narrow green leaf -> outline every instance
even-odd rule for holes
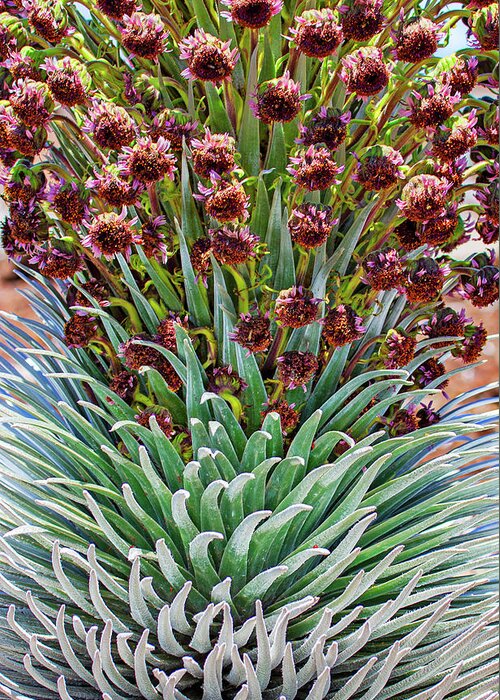
[[[245,102],[238,139],[238,150],[241,155],[241,163],[245,173],[249,176],[257,176],[260,171],[260,122],[253,113],[250,107],[252,96],[255,91],[257,82],[257,64],[258,50],[256,46],[249,65]]]
[[[219,94],[218,89],[211,82],[206,82],[205,87],[210,117],[210,127],[213,132],[233,134],[233,128],[225,106]]]
[[[191,262],[186,240],[182,231],[176,221],[176,226],[179,238],[181,260],[183,272],[185,279],[185,285],[188,309],[193,321],[196,326],[211,326],[211,317],[206,294],[206,290],[202,289],[202,283],[200,280],[196,281],[194,271]]]

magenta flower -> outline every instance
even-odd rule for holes
[[[253,29],[258,29],[266,26],[275,15],[282,11],[283,4],[283,0],[222,0],[222,4],[229,8],[229,11],[224,11],[219,14],[229,21],[233,21],[241,26]]]
[[[402,190],[401,199],[397,199],[396,203],[404,215],[412,221],[421,222],[426,222],[443,214],[447,195],[451,187],[451,184],[433,175],[422,174],[412,177]]]
[[[291,165],[287,168],[288,172],[294,177],[297,186],[302,187],[310,191],[323,190],[341,182],[336,178],[343,170],[344,166],[338,166],[333,159],[331,154],[328,149],[315,146],[310,146],[305,152],[298,156],[289,158]]]
[[[333,54],[337,50],[343,39],[343,32],[335,14],[331,9],[327,8],[319,10],[308,10],[301,15],[295,18],[295,26],[290,29],[293,39],[298,51],[310,57],[322,59]]]
[[[306,94],[302,95],[300,93],[301,88],[300,83],[293,81],[290,76],[287,70],[281,77],[269,81],[260,86],[258,90],[254,95],[255,100],[250,103],[251,108],[256,117],[265,123],[270,124],[276,122],[290,122],[297,116],[301,108],[301,101],[309,99],[310,95]]]
[[[137,180],[131,181],[127,176],[125,166],[112,164],[104,166],[100,171],[94,171],[94,176],[86,181],[87,188],[95,189],[97,195],[107,203],[114,207],[131,206],[136,203],[145,189],[145,185]]]
[[[340,14],[341,24],[345,39],[348,39],[360,42],[368,41],[382,30],[386,22],[386,18],[383,16],[382,11],[383,0],[348,0],[348,2],[342,4],[337,8]]]
[[[155,14],[146,14],[138,11],[128,15],[123,16],[120,30],[122,35],[122,44],[129,51],[132,56],[137,56],[146,59],[156,61],[161,53],[165,53],[166,49],[166,44],[169,34],[160,16]]]
[[[137,218],[127,221],[127,212],[125,207],[119,215],[113,212],[101,214],[95,218],[88,230],[88,234],[83,238],[81,242],[83,246],[90,248],[95,256],[99,257],[103,256],[107,259],[111,259],[119,252],[128,259],[132,251],[132,244],[141,242],[140,232],[131,227],[137,222]]]
[[[172,181],[175,176],[177,158],[170,152],[170,142],[161,137],[155,142],[149,137],[143,137],[138,139],[133,147],[124,147],[117,163],[124,168],[123,172],[137,182],[147,185],[167,177]]]
[[[105,102],[93,100],[82,127],[83,132],[90,133],[99,147],[107,149],[119,150],[132,142],[136,135],[136,124],[126,109],[111,102]]]
[[[199,194],[194,195],[194,198],[203,202],[207,213],[213,218],[223,223],[234,221],[238,219],[246,220],[249,216],[248,210],[250,202],[249,198],[241,184],[237,182],[224,180],[214,172],[211,173],[211,187],[206,187],[201,184],[198,184]]]
[[[412,63],[418,63],[430,57],[437,51],[440,40],[444,38],[445,34],[440,31],[443,25],[435,23],[424,17],[417,17],[405,22],[404,17],[404,10],[401,10],[400,17],[401,25],[397,32],[392,30],[391,35],[396,45],[393,50],[393,54],[396,60]]]
[[[140,234],[140,244],[147,258],[161,259],[164,264],[168,258],[167,236],[169,232],[166,225],[167,223],[165,216],[158,216],[154,218],[150,217],[143,223]]]
[[[340,146],[345,140],[347,135],[347,126],[351,119],[351,113],[348,111],[343,114],[338,109],[321,107],[318,113],[306,124],[299,124],[299,130],[300,136],[294,142],[308,146],[324,143],[330,150],[334,150]]]
[[[29,79],[15,81],[10,94],[9,99],[14,113],[27,127],[36,128],[45,125],[49,121],[55,106],[48,88],[47,84]]]
[[[366,46],[358,49],[342,59],[342,69],[340,75],[341,79],[345,82],[347,91],[355,93],[359,97],[366,98],[375,95],[388,85],[390,72],[388,66],[384,63],[382,51],[378,48],[373,46]]]
[[[365,151],[360,158],[354,152],[353,154],[358,162],[358,166],[351,179],[358,181],[366,190],[378,191],[388,188],[396,184],[398,180],[404,177],[401,167],[405,162],[400,152],[388,146],[373,146]]]
[[[183,145],[183,140],[189,146],[198,128],[198,121],[193,122],[183,113],[165,109],[154,117],[152,124],[148,131],[148,135],[155,141],[162,137],[169,141],[171,149],[175,151],[182,151]]]
[[[201,177],[210,178],[212,172],[221,175],[233,171],[236,166],[234,155],[236,151],[234,139],[228,133],[217,134],[213,134],[206,128],[203,138],[196,138],[191,140],[190,146],[192,153],[194,172]]]
[[[357,315],[353,308],[345,304],[341,304],[336,307],[330,308],[327,312],[326,316],[319,321],[323,328],[322,334],[327,344],[333,347],[340,347],[358,340],[363,336],[366,330],[363,324],[363,319]]]
[[[452,85],[439,85],[437,92],[432,84],[428,84],[426,97],[415,90],[407,100],[406,107],[399,112],[403,116],[408,116],[410,122],[418,128],[427,129],[434,129],[439,126],[444,122],[454,113],[456,105],[460,102],[462,96],[457,92],[452,92]]]
[[[220,83],[231,76],[239,56],[237,49],[231,49],[231,41],[224,42],[201,29],[196,29],[192,35],[185,38],[179,45],[181,59],[187,61],[188,67],[180,74],[186,78],[212,82],[216,84]]]
[[[53,57],[48,57],[40,67],[47,72],[47,84],[54,98],[62,104],[69,107],[86,102],[91,81],[89,76],[82,64],[66,55],[65,57],[59,60]]]

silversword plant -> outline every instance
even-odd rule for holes
[[[496,693],[495,568],[495,451],[491,386],[452,399],[454,376],[480,362],[488,331],[468,313],[496,302],[499,276],[491,248],[498,239],[497,5],[486,0],[465,3],[352,0],[329,4],[283,0],[52,0],[0,0],[0,176],[8,214],[1,226],[2,245],[24,279],[36,318],[21,320],[4,313],[0,354],[0,694],[15,700],[442,700],[494,700]],[[466,24],[469,46],[451,54],[449,37]]]

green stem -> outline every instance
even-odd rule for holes
[[[92,344],[96,344],[103,347],[110,360],[113,371],[116,372],[120,371],[122,367],[121,363],[119,360],[111,343],[107,338],[101,336],[92,340]]]
[[[209,360],[208,364],[216,364],[217,360],[217,341],[214,334],[212,330],[206,327],[200,327],[190,331],[190,334],[195,336],[198,335],[205,337],[208,347],[208,356]]]
[[[151,208],[151,213],[154,218],[161,216],[161,209],[160,204],[158,199],[157,188],[156,183],[152,183],[147,186],[147,190]]]
[[[286,344],[288,333],[288,329],[282,326],[278,326],[277,330],[272,343],[265,362],[262,368],[263,373],[269,372],[274,366],[278,357],[279,357]]]
[[[110,297],[109,301],[111,306],[123,308],[126,312],[131,322],[133,329],[135,333],[140,333],[143,329],[142,323],[139,315],[136,309],[133,304],[129,302],[124,299],[116,297]]]
[[[104,164],[108,162],[106,157],[94,144],[91,140],[79,127],[72,119],[62,114],[54,113],[51,118],[51,121],[62,121],[67,124],[69,124],[78,138],[84,145],[87,150],[93,155],[96,160],[100,160]]]
[[[139,391],[136,391],[134,395],[134,402],[143,404],[147,407],[155,405],[154,404],[153,400]]]
[[[299,247],[299,259],[297,264],[296,275],[296,286],[304,286],[309,266],[310,255],[310,251]]]
[[[238,298],[238,312],[241,314],[246,314],[249,310],[249,296],[247,283],[239,271],[234,267],[227,264],[226,268],[233,278],[236,284],[236,294]]]
[[[237,133],[237,121],[236,110],[232,93],[232,83],[228,80],[224,80],[223,84],[223,88],[225,104],[228,115],[233,129],[235,134]]]
[[[237,420],[240,421],[242,416],[243,410],[242,404],[237,397],[232,394],[228,391],[222,391],[220,396],[229,403],[232,410]]]

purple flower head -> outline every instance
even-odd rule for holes
[[[0,65],[8,70],[13,80],[25,79],[28,78],[37,81],[41,81],[41,75],[33,59],[29,56],[18,51],[13,51],[8,52],[8,57],[4,60],[0,62]]]
[[[256,248],[260,241],[259,237],[251,233],[249,227],[243,226],[234,227],[224,226],[221,228],[209,231],[211,243],[211,250],[215,258],[220,264],[231,265],[243,264],[256,255]]]
[[[354,93],[359,97],[367,98],[377,94],[388,85],[390,73],[388,67],[384,62],[382,50],[373,46],[365,46],[356,50],[342,59],[342,67],[340,76],[346,85],[347,92]]]
[[[289,351],[277,358],[277,369],[278,379],[283,383],[286,390],[292,390],[301,386],[306,393],[307,389],[307,385],[315,375],[319,368],[319,364],[316,355],[310,352],[296,351]]]
[[[391,30],[391,36],[396,44],[392,52],[396,60],[414,63],[418,63],[432,56],[438,48],[439,41],[443,39],[445,34],[440,31],[443,25],[435,23],[424,17],[413,18],[405,22],[404,13],[403,8],[400,13],[400,26],[398,31]]]
[[[432,131],[448,119],[453,113],[457,104],[462,100],[459,92],[454,92],[451,85],[439,85],[436,91],[433,85],[429,83],[426,87],[426,94],[424,95],[414,90],[406,102],[406,107],[400,111],[400,116],[408,116],[410,122],[415,126],[422,129]]]
[[[105,102],[97,100],[92,100],[91,108],[89,109],[82,128],[84,132],[91,134],[98,146],[107,149],[119,150],[128,145],[132,142],[136,135],[136,125],[133,119],[123,107],[110,102]]]
[[[422,333],[430,338],[451,337],[463,337],[466,324],[472,320],[466,317],[465,309],[461,309],[458,313],[453,308],[442,307],[434,313],[430,319],[420,324],[420,329]],[[448,345],[448,341],[434,343],[433,347],[444,347]]]
[[[127,221],[127,212],[125,207],[119,215],[113,212],[101,214],[94,219],[88,230],[88,234],[83,238],[81,242],[83,246],[90,248],[95,256],[99,257],[103,256],[107,259],[112,259],[117,253],[121,253],[124,257],[129,258],[132,251],[132,244],[141,242],[140,232],[131,227],[137,222],[137,218]]]
[[[231,49],[231,41],[224,42],[201,29],[196,29],[192,35],[187,37],[179,43],[180,58],[187,61],[188,67],[180,74],[186,78],[212,82],[217,84],[230,77],[239,57],[238,49]]]
[[[184,139],[188,147],[198,129],[198,121],[191,122],[188,116],[181,112],[165,109],[155,116],[151,126],[148,131],[148,135],[154,140],[163,137],[169,141],[173,151],[182,151]]]
[[[378,191],[389,188],[396,184],[398,179],[402,179],[404,176],[401,167],[404,163],[404,159],[400,153],[391,147],[383,145],[384,146],[374,146],[365,150],[360,158],[354,152],[353,155],[358,162],[357,170],[352,174],[352,179],[358,181],[366,190]]]
[[[432,401],[427,404],[421,403],[420,408],[417,412],[416,415],[419,422],[419,427],[422,428],[427,427],[440,422],[441,418],[440,414],[432,408],[433,403]]]
[[[471,148],[475,146],[477,139],[477,130],[474,128],[477,123],[476,110],[474,109],[465,117],[460,116],[456,119],[452,127],[444,126],[438,127],[434,134],[430,156],[437,158],[440,162],[451,162],[465,155]]]
[[[333,227],[338,221],[334,216],[332,208],[305,202],[297,208],[292,210],[291,216],[288,223],[291,236],[293,242],[307,249],[311,249],[319,247],[326,241],[330,234]]]
[[[467,158],[463,156],[452,162],[438,163],[434,163],[434,174],[438,177],[447,181],[450,185],[450,190],[461,186],[463,182],[464,178],[463,176],[468,166]]]
[[[66,106],[71,107],[78,104],[84,104],[87,100],[91,85],[91,80],[90,76],[83,65],[78,61],[67,56],[59,60],[53,57],[47,58],[41,66],[47,73],[47,85],[49,86],[52,96],[60,103]]]
[[[426,222],[443,214],[447,195],[451,187],[450,183],[433,175],[422,174],[412,177],[403,189],[401,199],[396,200],[397,206],[408,219],[418,222]]]
[[[310,191],[323,190],[340,182],[336,177],[343,171],[344,167],[337,165],[328,149],[316,146],[310,146],[306,151],[297,156],[290,158],[290,164],[287,168],[288,172],[293,176],[297,185]]]
[[[421,242],[426,243],[430,246],[437,247],[443,246],[449,242],[453,237],[460,221],[457,213],[458,205],[457,201],[450,204],[446,204],[445,208],[442,214],[421,224],[420,235]]]
[[[232,172],[236,168],[235,153],[236,151],[234,138],[226,133],[218,134],[220,133],[213,134],[206,128],[203,138],[192,139],[190,146],[193,160],[193,168],[196,174],[205,178],[210,178],[212,172],[221,175]]]
[[[39,201],[44,199],[46,183],[42,178],[36,176],[29,169],[16,167],[15,169],[0,166],[0,184],[3,188],[2,197],[5,202],[18,202],[27,204],[31,201]]]
[[[63,250],[54,244],[49,244],[46,248],[38,249],[30,259],[30,264],[36,264],[40,272],[45,276],[55,279],[66,279],[71,278],[78,272],[84,268],[84,257],[75,251]]]
[[[343,32],[336,15],[334,11],[328,8],[318,10],[313,9],[305,11],[302,15],[295,18],[295,26],[290,29],[294,43],[298,51],[310,57],[322,59],[333,54],[337,50],[343,39]]]
[[[149,137],[139,137],[133,147],[123,147],[117,163],[124,168],[123,172],[137,182],[147,185],[167,177],[172,181],[175,176],[177,158],[170,152],[170,142],[161,136],[156,142]]]
[[[129,51],[131,55],[150,60],[156,61],[161,54],[167,52],[166,45],[169,34],[161,17],[156,14],[147,14],[137,11],[129,15],[123,16],[121,29],[122,41],[123,46]]]
[[[345,39],[352,40],[359,42],[364,42],[369,40],[381,31],[385,24],[386,20],[382,13],[383,0],[348,0],[337,8],[341,17],[341,25]]]
[[[478,61],[477,57],[466,57],[462,56],[457,58],[455,65],[443,77],[443,83],[450,85],[452,93],[458,92],[462,97],[469,94],[476,85],[478,74]]]
[[[377,291],[386,291],[400,286],[403,280],[404,269],[402,261],[397,251],[392,248],[386,248],[381,250],[375,251],[367,255],[363,262],[364,276],[362,280],[363,281]]]
[[[241,26],[253,29],[258,29],[268,25],[273,16],[281,12],[283,5],[283,0],[222,0],[222,4],[229,8],[229,11],[224,11],[219,14],[229,21],[233,21]]]
[[[481,214],[481,218],[498,227],[499,223],[499,189],[494,168],[493,171],[493,177],[495,178],[492,184],[485,188],[476,191],[474,196],[481,206],[483,210]]]
[[[414,405],[410,405],[406,408],[402,408],[396,411],[389,422],[386,423],[389,429],[389,434],[395,437],[406,435],[415,431],[419,428],[419,422],[416,413],[416,408]]]
[[[137,202],[140,196],[145,189],[145,185],[137,181],[130,182],[125,170],[125,166],[120,166],[113,164],[104,166],[100,171],[94,171],[94,177],[88,179],[86,183],[86,188],[95,189],[97,196],[113,207],[132,206]]]
[[[326,316],[319,321],[323,328],[323,337],[329,346],[336,347],[340,347],[358,340],[363,336],[366,330],[363,324],[363,319],[357,315],[353,308],[345,304],[341,304],[337,306],[329,309]]]
[[[436,300],[442,290],[446,276],[450,273],[450,269],[448,265],[439,263],[431,257],[428,256],[414,261],[409,268],[407,278],[404,284],[406,296],[411,303],[427,303]]]
[[[55,106],[46,83],[44,83],[27,78],[27,79],[18,80],[14,82],[9,98],[15,116],[23,122],[27,127],[36,128],[45,125],[49,121]]]
[[[465,364],[476,362],[480,358],[488,339],[488,334],[482,322],[478,325],[468,325],[465,330],[465,338],[462,345],[462,348],[455,354],[461,357]]]
[[[140,243],[145,254],[149,258],[160,259],[164,264],[168,258],[168,248],[167,244],[171,236],[168,227],[166,226],[167,222],[165,216],[149,217],[142,225],[140,235]]]
[[[338,109],[321,107],[318,113],[306,124],[299,125],[299,129],[300,137],[296,139],[296,143],[308,146],[324,143],[329,149],[334,150],[340,146],[345,141],[347,134],[347,126],[351,119],[351,113],[348,111],[343,114]]]
[[[244,221],[250,216],[248,210],[250,203],[249,198],[241,184],[235,181],[224,180],[218,175],[212,171],[211,176],[211,187],[206,187],[200,183],[198,186],[199,194],[193,195],[195,199],[202,201],[208,214],[213,218],[223,223],[230,222],[240,219]]]
[[[269,313],[263,314],[259,311],[255,314],[241,314],[239,322],[235,326],[233,331],[228,335],[229,339],[237,343],[247,350],[247,357],[253,353],[262,352],[267,350],[272,340],[270,329]]]
[[[449,382],[448,378],[440,381],[446,371],[444,364],[435,358],[430,358],[420,365],[414,374],[416,385],[422,388],[425,388],[432,384],[435,387],[440,389],[445,397],[449,398],[444,390],[447,386]]]
[[[462,283],[462,288],[459,292],[462,298],[470,300],[473,306],[480,308],[484,308],[496,302],[498,298],[499,290],[499,271],[495,264],[495,254],[492,249],[487,253],[482,253],[475,256],[470,260],[471,270],[471,275]]]
[[[482,8],[473,14],[468,33],[468,42],[471,47],[484,51],[493,51],[498,50],[498,41],[499,27],[498,14],[499,10],[497,2],[488,6]]]
[[[387,369],[398,369],[406,366],[414,359],[417,342],[416,338],[407,334],[401,329],[391,329],[387,334],[384,345],[383,343],[380,353],[384,359],[384,364]]]
[[[313,322],[316,318],[318,305],[323,301],[321,298],[315,298],[309,290],[305,290],[302,286],[295,286],[288,289],[280,291],[275,303],[275,313],[276,319],[281,326],[292,328],[300,328]]]
[[[269,81],[259,86],[257,91],[253,96],[256,100],[250,102],[250,107],[257,118],[267,124],[271,124],[275,122],[290,122],[297,116],[301,108],[301,102],[310,98],[308,94],[300,95],[301,84],[291,79],[288,71],[284,72],[283,76]]]
[[[53,208],[62,220],[74,226],[81,224],[84,219],[89,219],[90,213],[86,196],[82,187],[74,181],[67,182],[61,179],[51,184],[47,192],[46,197],[47,201],[51,203]]]
[[[61,0],[32,0],[28,3],[23,3],[28,6],[28,22],[38,35],[50,43],[57,44],[66,36],[71,34],[76,30],[72,27],[68,26],[68,15]]]

